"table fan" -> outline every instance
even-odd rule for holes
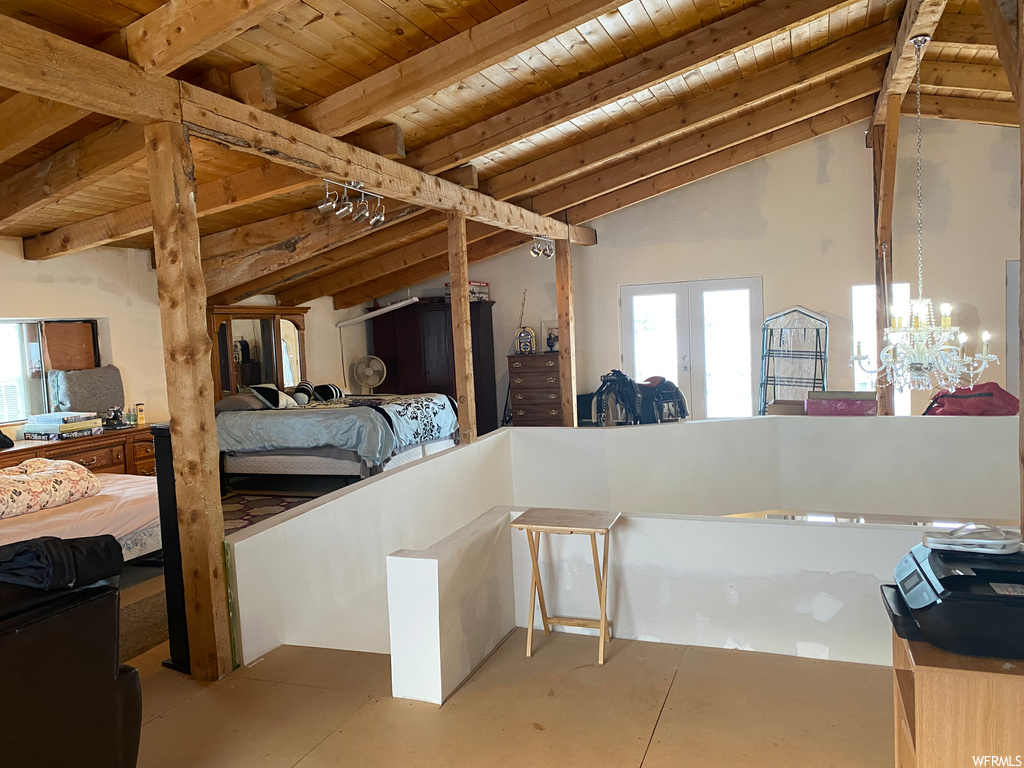
[[[369,394],[373,394],[375,388],[381,385],[385,379],[387,373],[385,364],[379,357],[368,355],[360,358],[353,364],[353,375],[357,383],[362,387],[369,389]]]

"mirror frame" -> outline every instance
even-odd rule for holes
[[[222,324],[226,324],[226,332],[229,339],[233,338],[231,320],[252,319],[260,320],[271,319],[275,322],[275,385],[283,391],[283,364],[281,347],[279,341],[281,337],[281,325],[283,321],[291,322],[297,329],[299,349],[299,362],[300,380],[304,379],[306,374],[305,347],[305,315],[309,311],[308,307],[251,306],[246,305],[220,305],[207,308],[208,332],[212,341],[211,370],[214,386],[214,401],[216,402],[226,396],[221,384],[221,375],[219,347],[219,331]],[[238,390],[234,368],[232,365],[228,371],[229,395],[237,394]]]

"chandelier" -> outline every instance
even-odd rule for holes
[[[869,370],[865,364],[870,358],[861,351],[861,342],[857,342],[855,355],[851,357],[851,367],[855,361],[864,372],[876,377],[879,382],[892,384],[900,393],[906,389],[928,390],[945,389],[951,392],[962,384],[973,387],[989,364],[998,362],[997,356],[989,354],[990,333],[982,332],[982,351],[969,358],[964,347],[969,336],[952,323],[952,306],[948,303],[940,304],[940,324],[936,324],[931,300],[924,297],[923,284],[922,132],[921,121],[921,62],[922,48],[931,38],[922,35],[911,38],[916,50],[917,218],[918,298],[911,301],[906,326],[902,316],[891,317],[889,326],[884,331],[885,346],[880,353],[881,368]]]

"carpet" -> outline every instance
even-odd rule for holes
[[[311,500],[311,496],[270,495],[234,492],[227,495],[222,502],[225,534],[240,530]]]
[[[120,611],[120,659],[122,663],[144,653],[168,639],[168,631],[164,589],[160,590],[148,596],[130,603],[122,603]]]

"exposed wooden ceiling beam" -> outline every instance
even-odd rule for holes
[[[806,120],[824,112],[834,112],[836,107],[868,98],[878,89],[882,73],[882,63],[874,67],[852,73],[835,82],[821,85],[781,102],[733,119],[719,125],[566,184],[521,202],[534,210],[551,215],[599,196],[606,195],[618,189],[631,186],[642,179],[652,177],[698,159],[777,130],[782,126]],[[433,242],[427,240],[359,264],[349,264],[341,269],[282,293],[288,300],[305,302],[324,295],[331,295],[347,290],[353,286],[382,276],[381,268],[392,271],[442,256],[445,252],[440,238]],[[487,230],[470,230],[471,241],[488,235]]]
[[[466,164],[442,172],[437,175],[442,178],[469,189],[478,189],[480,185],[478,170],[473,164]]]
[[[701,159],[575,207],[571,207],[565,212],[571,220],[586,221],[729,169],[779,150],[838,129],[869,117],[874,109],[874,97],[865,98]],[[334,305],[338,309],[354,306],[442,274],[446,268],[445,258],[440,254],[408,265],[401,270],[350,287],[333,295]],[[526,244],[530,239],[514,232],[500,232],[470,245],[469,261],[474,262],[493,257]]]
[[[151,73],[168,74],[182,65],[214,49],[260,22],[267,16],[291,4],[295,0],[170,0],[126,28],[129,59]]]
[[[638,155],[672,142],[683,133],[738,110],[751,107],[799,87],[808,85],[846,69],[880,58],[891,50],[896,24],[892,22],[874,27],[752,75],[704,96],[696,97],[678,108],[670,108],[643,118],[488,179],[487,192],[498,199],[508,199],[547,188],[565,179],[594,172],[618,160]]]
[[[177,80],[147,73],[140,67],[0,14],[0,86],[91,111],[130,121],[145,123],[160,121],[181,122]]]
[[[182,109],[185,123],[195,137],[209,140],[236,150],[338,181],[360,181],[369,191],[412,205],[450,211],[461,211],[473,220],[528,234],[539,234],[558,239],[568,237],[573,243],[587,245],[597,242],[595,233],[585,228],[571,228],[567,233],[565,224],[429,175],[337,140],[273,115],[252,110],[222,97],[182,83]]]
[[[870,116],[874,107],[874,98],[869,96],[838,108],[774,131],[689,163],[567,208],[565,212],[569,220],[576,223],[590,221],[698,180],[849,125]]]
[[[430,173],[443,171],[509,145],[528,135],[542,131],[685,72],[695,70],[724,56],[781,34],[795,27],[826,15],[853,2],[848,0],[765,0],[759,4],[565,86],[409,153],[407,163]]]
[[[916,69],[916,49],[911,39],[920,35],[932,36],[945,8],[946,0],[908,0],[878,98],[870,126],[884,125],[890,96],[905,96],[913,80]],[[867,130],[867,143],[870,147],[873,138],[873,131]]]
[[[1020,81],[1021,65],[1019,52],[1017,48],[1017,26],[1015,18],[1012,25],[1006,16],[998,0],[981,0],[982,11],[994,38],[1001,62],[1009,79],[1009,83],[1016,102],[1021,104]]]
[[[984,16],[949,13],[942,16],[933,34],[933,43],[940,45],[948,45],[978,53],[993,54],[997,52],[995,39]]]
[[[26,218],[59,199],[80,190],[145,158],[144,128],[139,125],[117,121],[87,136],[0,183],[0,230],[20,223]]]
[[[448,218],[443,213],[429,210],[398,221],[388,220],[379,228],[351,242],[284,266],[272,274],[249,280],[211,297],[211,303],[230,304],[258,294],[277,293],[300,281],[315,277],[324,272],[344,266],[363,262],[444,230]]]
[[[253,25],[289,2],[285,0],[172,0],[103,41],[95,50],[121,58],[130,58],[151,74],[167,75],[195,58],[215,48],[241,31],[239,24]],[[5,162],[89,115],[90,111],[56,99],[50,100],[27,93],[18,93],[0,105],[0,163]],[[71,66],[70,76],[75,77],[75,68]],[[133,50],[129,51],[129,40],[133,41]]]
[[[628,186],[640,180],[783,127],[846,104],[878,91],[884,64],[880,64],[846,75],[839,79],[758,109],[748,115],[702,131],[678,141],[572,180],[531,198],[529,204],[539,211],[560,211],[566,206],[561,203],[567,198],[578,203],[613,189]]]
[[[234,241],[226,244],[219,240],[212,240],[211,255],[203,255],[203,271],[208,295],[213,296],[249,281],[275,273],[283,267],[325,250],[357,239],[366,233],[366,222],[355,222],[350,218],[341,221],[331,213],[321,215],[315,208],[278,218],[302,218],[307,224],[300,233],[288,238],[275,237],[274,219],[238,229],[260,228],[260,234],[249,232],[250,238],[240,237],[237,231],[233,231]],[[391,215],[393,220],[405,218],[420,209],[410,206],[394,209]],[[240,241],[261,235],[271,240],[248,245]],[[219,238],[225,233],[219,233],[208,238]],[[285,221],[286,228],[292,222]]]
[[[342,136],[383,118],[395,111],[550,38],[617,7],[622,1],[594,0],[528,0],[518,5],[324,99],[292,116],[295,121],[329,135]]]
[[[922,95],[922,114],[930,117],[1012,127],[1019,127],[1019,115],[1016,103],[1011,101],[994,101],[954,97]],[[909,99],[904,102],[901,110],[903,114],[916,114],[916,104]]]
[[[390,124],[369,132],[352,137],[350,143],[361,148],[389,159],[400,159],[406,156],[404,137],[401,127],[396,124]]]
[[[1012,81],[1007,77],[1006,72],[1000,64],[983,65],[927,60],[922,62],[921,77],[923,86],[961,90],[985,91],[1011,94]],[[914,103],[914,95],[913,90],[906,99],[906,103]]]
[[[30,260],[42,260],[73,253],[151,232],[153,224],[149,202],[64,226],[48,233],[24,239],[24,257]],[[322,184],[322,180],[285,166],[269,163],[199,186],[197,194],[197,213],[200,217],[212,215],[242,205]]]

